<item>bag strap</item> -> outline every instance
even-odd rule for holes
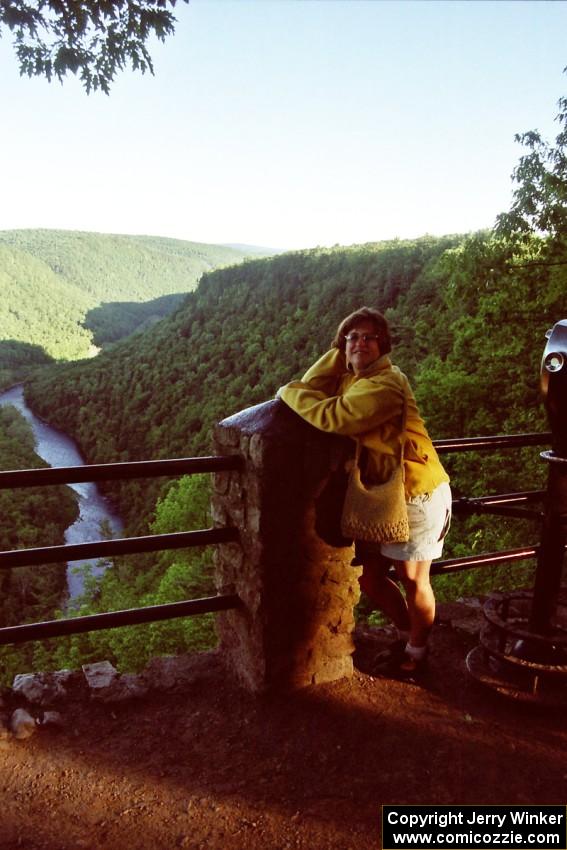
[[[398,436],[399,454],[399,458],[398,462],[402,469],[402,480],[405,481],[405,468],[403,462],[403,455],[407,425],[407,396],[405,390],[402,389],[403,400],[401,430]],[[359,463],[361,451],[361,442],[358,438],[356,441],[356,448],[354,464],[359,467]]]

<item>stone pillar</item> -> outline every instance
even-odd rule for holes
[[[286,690],[352,676],[352,631],[354,626],[353,607],[359,599],[358,577],[361,569],[351,567],[352,547],[336,544],[324,527],[334,471],[342,464],[350,441],[315,430],[278,399],[245,410],[218,423],[213,437],[217,454],[240,454],[244,459],[244,471],[216,473],[212,506],[215,525],[234,525],[240,530],[240,543],[221,544],[216,551],[216,584],[220,593],[237,593],[243,602],[243,607],[216,615],[221,650],[226,664],[251,691]],[[331,531],[337,532],[336,523],[331,523]]]

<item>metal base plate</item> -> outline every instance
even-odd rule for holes
[[[503,669],[496,659],[492,658],[482,646],[477,646],[467,654],[466,665],[469,673],[478,682],[496,692],[513,699],[532,704],[563,708],[567,707],[567,685],[564,681],[554,682],[540,679],[531,675],[518,675],[509,669]]]

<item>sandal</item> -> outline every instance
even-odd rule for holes
[[[391,669],[392,673],[397,674],[400,678],[413,679],[418,678],[424,674],[428,668],[427,653],[421,658],[415,658],[409,655],[404,652],[402,657],[398,661]]]

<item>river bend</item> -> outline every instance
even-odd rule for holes
[[[64,433],[46,424],[35,416],[25,402],[22,385],[18,385],[0,394],[0,405],[12,405],[20,411],[32,428],[36,442],[35,452],[51,466],[60,467],[84,465],[84,461],[74,441]],[[94,541],[101,538],[101,523],[105,521],[113,537],[121,534],[123,527],[121,520],[108,501],[100,492],[94,482],[68,484],[78,495],[80,513],[78,519],[65,531],[65,541],[68,545]],[[106,565],[88,560],[69,562],[67,569],[68,596],[70,600],[80,596],[83,591],[83,576],[80,568],[91,562],[93,575],[101,575]]]

